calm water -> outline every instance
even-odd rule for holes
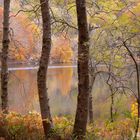
[[[74,113],[75,108],[76,100],[75,96],[77,96],[77,88],[76,72],[76,68],[70,67],[65,67],[65,66],[62,68],[57,66],[56,68],[54,67],[50,67],[48,71],[48,90],[50,101],[51,110],[54,115],[68,114],[72,114],[73,111]],[[39,104],[37,90],[37,69],[27,69],[23,70],[19,69],[10,72],[9,91],[9,104],[10,110],[19,112],[24,114],[29,112],[30,111],[39,111]]]
[[[64,67],[59,66],[55,67],[50,67],[48,71],[48,90],[50,101],[51,111],[53,115],[74,115],[75,109],[76,111],[77,93],[77,71],[75,67]],[[24,114],[28,113],[30,111],[38,111],[39,113],[39,104],[37,90],[37,69],[33,69],[28,68],[30,69],[23,69],[25,70],[20,69],[12,71],[10,71],[9,82],[9,107],[11,111],[15,111]],[[106,81],[107,76],[103,74],[98,76],[97,75],[96,81],[93,88],[93,101],[94,113],[94,117],[98,118],[98,117],[102,118],[107,117],[109,116],[110,96],[110,92],[108,87],[105,81]],[[122,98],[122,96],[117,95],[116,102],[117,107],[119,106],[118,112],[123,112],[123,110],[128,109],[130,106],[129,97]],[[130,84],[134,86],[135,86],[135,80],[130,80]]]

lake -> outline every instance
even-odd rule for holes
[[[55,115],[59,116],[64,115],[73,115],[75,114],[77,98],[77,70],[76,66],[71,66],[60,65],[56,66],[49,66],[48,73],[48,81],[47,85],[48,89],[49,99],[52,114],[55,116]],[[35,111],[40,112],[38,96],[37,83],[37,67],[23,67],[25,68],[20,67],[18,68],[12,68],[10,69],[9,78],[9,108],[11,111],[15,111],[20,113],[25,114],[29,113],[31,111]],[[108,118],[110,109],[109,110],[110,104],[110,91],[108,85],[106,84],[107,74],[103,74],[98,76],[97,77],[93,87],[93,105],[94,117],[98,119],[98,118],[102,119],[103,118]],[[129,109],[131,104],[130,103],[130,97],[125,95],[117,95],[115,103],[118,108],[119,105],[119,111],[116,107],[117,112],[121,113],[125,110]],[[135,79],[133,78],[134,80],[130,80],[130,84],[134,86],[135,86]]]

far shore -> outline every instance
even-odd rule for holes
[[[13,62],[15,63],[8,63],[8,69],[9,71],[24,70],[37,70],[39,67],[38,63],[29,63],[25,62],[23,63],[17,62]],[[55,64],[49,64],[48,69],[53,69],[68,68],[76,68],[77,66],[73,63],[59,63]],[[0,70],[1,72],[1,68],[0,66]]]

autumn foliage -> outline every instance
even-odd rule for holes
[[[14,60],[25,61],[32,59],[38,60],[40,55],[39,50],[40,50],[39,45],[40,39],[39,41],[40,30],[35,24],[30,21],[26,15],[22,14],[20,14],[16,16],[12,13],[11,16],[10,26],[11,30],[11,37],[10,50],[10,54],[9,58]],[[51,53],[51,62],[54,63],[67,63],[72,62],[73,56],[73,52],[71,46],[70,40],[68,38],[63,37],[63,34],[58,37],[54,37],[57,39],[53,39],[53,47]],[[3,14],[3,10],[4,9],[0,8],[0,19],[2,22]],[[0,40],[2,40],[2,23],[0,23]]]
[[[9,135],[10,138],[17,140],[21,139],[25,140],[28,139],[33,140],[37,139],[40,140],[44,140],[43,127],[42,129],[41,117],[39,113],[32,111],[34,112],[30,112],[26,115],[21,115],[17,113],[12,112],[10,113],[6,116],[4,114],[0,113],[0,132],[5,132],[5,133]],[[118,120],[118,122],[107,122],[102,124],[100,123],[96,123],[88,125],[87,129],[87,133],[85,139],[86,140],[102,139],[111,140],[115,140],[128,139],[132,137],[133,133],[133,127],[134,125],[132,120],[128,118],[127,118],[123,120]],[[52,138],[51,140],[55,140],[59,137],[62,140],[72,139],[71,138],[72,131],[74,120],[73,122],[73,118],[69,117],[54,117],[53,120],[54,124],[54,128],[51,130],[51,134],[50,134]],[[0,137],[2,135],[4,135],[0,133]]]
[[[21,61],[22,60],[24,61],[30,59],[32,57],[39,57],[38,53],[37,52],[38,42],[39,30],[36,25],[29,20],[24,14],[15,16],[14,13],[11,13],[10,18],[10,37],[11,41],[10,44],[10,53],[9,57],[10,59],[19,60]],[[3,18],[3,10],[4,9],[0,8],[0,18],[1,22]],[[0,40],[2,40],[2,21],[0,24]],[[32,52],[32,56],[31,54]]]
[[[72,62],[73,54],[73,53],[70,42],[68,38],[64,38],[61,34],[61,36],[57,38],[54,42],[53,47],[51,53],[51,61],[54,63],[67,63]]]

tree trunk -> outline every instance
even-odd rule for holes
[[[89,123],[93,123],[93,102],[92,93],[90,93],[89,96]]]
[[[50,138],[49,137],[49,133],[51,129],[52,122],[50,110],[49,103],[48,95],[47,90],[46,84],[47,78],[47,72],[49,60],[49,58],[51,47],[51,28],[49,8],[49,1],[47,0],[40,0],[41,8],[42,17],[43,25],[43,33],[42,48],[42,52],[39,67],[37,80],[38,84],[38,90],[40,106],[42,119],[43,125],[44,130],[46,139]]]
[[[139,77],[140,79],[139,67],[137,62],[133,54],[127,45],[125,41],[124,40],[123,44],[126,49],[127,50],[135,65],[136,71],[136,76],[137,80],[136,78],[137,88],[137,100],[138,106],[137,110],[138,114],[138,117],[136,121],[136,125],[134,137],[134,140],[135,140],[139,139],[137,137],[139,129],[140,122],[139,118],[140,120],[140,81]]]
[[[87,21],[86,8],[85,0],[76,0],[77,13],[78,25],[79,36],[78,53],[78,92],[77,107],[75,121],[73,133],[73,136],[80,140],[84,138],[86,132],[86,128],[88,115],[88,109],[89,91],[89,64],[88,66],[89,60],[89,38]]]
[[[10,134],[9,134],[7,129],[2,127],[0,127],[0,138],[4,138],[2,139],[4,140],[11,140]],[[4,117],[5,117],[5,116],[4,115]],[[1,140],[1,139],[0,139],[0,140]]]
[[[9,21],[10,5],[10,0],[4,0],[4,8],[3,12],[4,10],[3,17],[3,37],[2,46],[3,44],[2,49],[1,65],[1,90],[2,94],[1,95],[2,105],[2,109],[3,113],[8,113],[8,66],[7,61],[8,57],[9,43],[10,42],[9,39]]]
[[[96,75],[93,70],[92,72],[91,70],[90,77],[90,82],[89,86],[90,84],[89,89],[89,104],[88,109],[89,107],[88,111],[89,121],[89,123],[93,123],[93,103],[92,90],[93,86],[95,81]],[[91,69],[93,69],[92,67]]]
[[[109,85],[110,90],[111,94],[111,98],[110,111],[110,116],[111,122],[114,122],[114,92],[111,85]]]

